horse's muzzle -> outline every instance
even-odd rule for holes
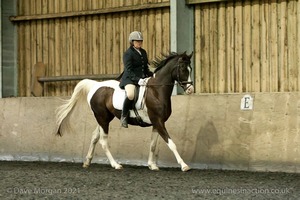
[[[193,93],[194,93],[194,86],[191,84],[189,84],[186,86],[185,93],[189,95]]]

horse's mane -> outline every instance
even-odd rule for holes
[[[171,53],[168,54],[170,55],[164,54],[162,54],[162,57],[156,57],[152,62],[154,66],[155,70],[154,73],[155,73],[161,69],[161,68],[165,66],[168,61],[176,57],[182,56],[181,55],[175,52],[171,52]]]

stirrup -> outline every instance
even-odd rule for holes
[[[129,128],[128,127],[127,117],[125,117],[121,116],[120,122],[121,120],[121,126],[125,128]]]

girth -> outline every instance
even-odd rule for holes
[[[132,109],[134,112],[135,113],[137,122],[139,126],[144,127],[149,126],[149,124],[144,122],[140,116],[137,110],[135,105],[137,102],[139,97],[140,87],[141,86],[136,86],[135,91],[134,102],[132,108]],[[143,98],[145,98],[147,87],[146,90],[145,90]],[[143,106],[142,104],[141,109]]]

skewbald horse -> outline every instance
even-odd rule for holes
[[[153,77],[149,78],[146,87],[143,112],[142,118],[144,122],[144,126],[153,126],[150,147],[150,151],[148,161],[148,167],[152,170],[159,170],[154,155],[158,137],[160,135],[174,154],[177,161],[180,165],[182,171],[188,171],[190,168],[182,159],[177,150],[176,146],[165,127],[165,123],[171,115],[171,97],[175,80],[183,88],[186,94],[193,94],[194,88],[191,79],[191,73],[192,69],[190,65],[190,60],[193,54],[187,55],[185,51],[183,54],[172,53],[154,61],[155,69]],[[115,116],[120,119],[121,115],[121,111],[113,107],[113,98],[114,88],[118,87],[119,82],[115,80],[111,80],[99,82],[94,80],[84,79],[77,84],[70,99],[56,109],[57,129],[56,134],[62,136],[63,132],[69,131],[71,123],[69,119],[75,106],[79,106],[82,99],[87,98],[88,103],[95,116],[98,125],[93,134],[90,146],[83,167],[88,167],[92,160],[96,143],[100,140],[100,143],[112,167],[119,170],[123,166],[116,162],[109,150],[108,141],[109,124]],[[128,123],[132,125],[140,125],[136,120],[130,117]],[[96,85],[102,84],[102,87]]]

